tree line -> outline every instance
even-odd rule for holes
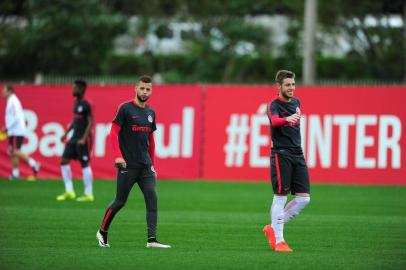
[[[304,0],[273,1],[267,0],[233,0],[215,1],[157,0],[141,1],[119,0],[3,0],[0,5],[0,80],[32,80],[36,73],[79,76],[94,75],[136,75],[141,73],[160,74],[163,80],[169,82],[250,83],[270,83],[275,70],[287,68],[297,71],[299,79],[302,73],[303,19]],[[402,82],[405,78],[405,24],[403,19],[403,27],[393,27],[388,19],[395,15],[405,19],[405,3],[401,0],[368,1],[331,0],[318,2],[318,31],[316,53],[317,79],[370,79]],[[117,54],[115,42],[120,35],[145,36],[150,26],[158,22],[168,23],[172,21],[189,22],[198,22],[202,29],[198,34],[187,39],[187,53],[161,54],[152,52]],[[273,42],[269,29],[263,26],[249,23],[246,16],[281,15],[289,17],[288,40],[280,49],[278,54],[273,53]],[[338,34],[345,36],[351,48],[342,57],[324,55],[322,49],[327,44],[326,35]],[[243,54],[237,52],[241,44],[253,44],[256,52]],[[136,29],[130,29],[129,20],[133,16],[140,18]],[[371,17],[376,19],[371,26]]]

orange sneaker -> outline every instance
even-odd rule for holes
[[[263,231],[268,239],[270,247],[273,249],[275,249],[276,241],[274,231],[270,223],[263,228]]]
[[[282,241],[282,242],[277,243],[275,246],[274,250],[277,252],[293,252],[293,251],[288,245],[286,242]]]

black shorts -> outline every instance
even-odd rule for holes
[[[280,195],[286,195],[289,193],[293,194],[300,193],[310,193],[310,183],[308,169],[303,155],[294,155],[285,153],[281,153],[277,151],[272,151],[270,163],[271,163],[271,177],[274,193]]]
[[[68,142],[65,146],[64,153],[63,151],[62,158],[69,159],[77,160],[83,165],[87,165],[90,161],[91,145],[92,147],[90,140],[83,145],[78,144],[75,142]]]
[[[14,150],[20,150],[24,139],[24,136],[10,136],[9,139],[9,151],[12,152]]]

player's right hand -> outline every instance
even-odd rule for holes
[[[300,121],[300,114],[296,113],[292,115],[290,115],[290,116],[286,118],[286,121],[290,123],[294,123],[298,121],[299,119]]]
[[[114,166],[117,168],[121,169],[125,169],[127,165],[124,159],[120,157],[117,157],[115,160]]]
[[[64,143],[66,139],[66,135],[64,134],[65,135],[61,136],[60,140],[63,144]]]

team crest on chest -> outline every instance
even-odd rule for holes
[[[301,114],[301,111],[299,107],[296,107],[296,112],[297,114]]]
[[[148,115],[147,120],[148,118],[148,122],[152,123],[153,121],[153,119],[151,115]]]
[[[79,105],[77,109],[79,113],[83,111],[83,107],[80,105],[80,107]]]

